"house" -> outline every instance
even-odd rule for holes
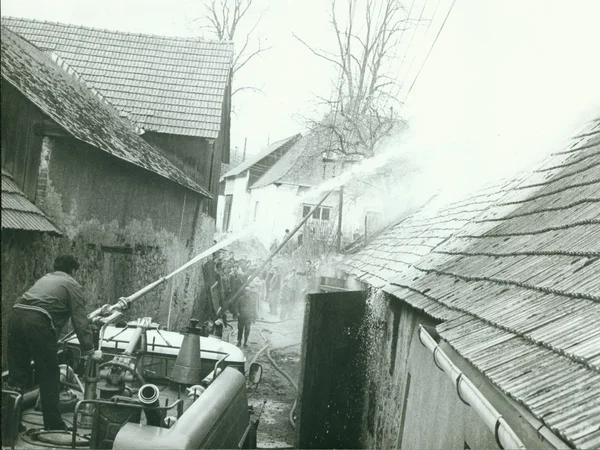
[[[246,160],[231,168],[221,176],[221,183],[224,184],[217,219],[217,229],[224,232],[231,231],[239,231],[248,225],[252,211],[250,211],[251,200],[250,187],[269,170],[299,139],[301,135],[297,134],[272,143],[260,152],[250,156]]]
[[[3,25],[1,39],[2,93],[1,123],[3,210],[10,210],[7,220],[19,216],[17,224],[2,220],[2,316],[5,321],[14,302],[36,279],[51,269],[54,257],[61,253],[73,253],[81,262],[78,278],[86,291],[89,310],[105,303],[113,303],[121,296],[130,294],[174,269],[211,244],[215,220],[208,214],[212,197],[210,191],[175,165],[160,151],[139,136],[139,129],[131,125],[103,95],[88,86],[87,80],[60,58],[51,57]],[[206,298],[200,267],[149,294],[133,306],[126,319],[149,315],[157,322],[176,328],[186,323],[192,314],[206,314],[210,305]],[[34,235],[13,231],[32,225],[39,231],[62,232],[62,236]]]
[[[229,161],[229,141],[231,98],[231,68],[233,57],[233,42],[205,41],[194,38],[179,38],[119,32],[72,25],[9,17],[2,17],[2,24],[56,59],[60,58],[70,69],[80,75],[90,89],[98,92],[117,109],[122,117],[140,129],[142,138],[161,151],[166,158],[212,195],[213,199],[207,206],[211,217],[216,217],[219,178],[221,163]]]
[[[250,186],[250,210],[244,223],[248,225],[255,225],[257,235],[266,246],[270,246],[274,239],[281,240],[286,229],[291,229],[305,216],[309,213],[319,200],[318,196],[308,196],[310,190],[343,173],[360,160],[353,158],[344,158],[324,148],[323,139],[317,132],[311,132],[297,140],[288,152],[283,155],[267,172]],[[299,235],[296,245],[310,242],[316,245],[314,254],[325,251],[336,242],[340,203],[342,203],[342,244],[350,243],[358,235],[364,235],[366,226],[369,234],[382,228],[389,218],[384,215],[385,200],[391,191],[382,196],[382,189],[371,183],[352,182],[345,188],[345,193],[341,194],[339,188],[333,190],[324,202],[313,214]],[[339,202],[342,194],[343,201]]]
[[[366,327],[369,331],[368,379],[364,379],[364,399],[362,445],[368,448],[487,448],[598,448],[600,444],[600,327],[600,118],[594,119],[563,148],[557,149],[539,166],[454,203],[436,208],[427,207],[382,233],[344,263],[348,287],[358,285],[372,293]]]

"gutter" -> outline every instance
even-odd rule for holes
[[[424,326],[419,325],[419,339],[424,346],[432,352],[434,362],[439,369],[446,373],[456,387],[458,396],[462,402],[469,406],[471,406],[487,427],[493,432],[497,445],[502,449],[525,449],[524,445],[519,438],[506,421],[467,377],[450,359],[444,352],[431,335],[427,331]]]
[[[477,369],[473,367],[459,354],[449,345],[445,342],[440,344],[449,358],[457,364],[471,380],[477,388],[489,401],[495,405],[499,412],[502,412],[508,422],[513,424],[514,429],[520,433],[525,444],[529,448],[541,448],[540,444],[547,445],[555,449],[567,450],[573,448],[557,435],[523,406],[510,397],[504,394],[495,386],[481,373]],[[527,423],[540,441],[533,444],[529,443],[525,435],[511,419],[518,421],[523,421]],[[467,366],[461,364],[462,360]]]

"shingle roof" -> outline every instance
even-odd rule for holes
[[[300,138],[300,133],[292,136],[282,139],[271,144],[260,152],[251,156],[240,164],[231,169],[222,176],[223,179],[237,175],[247,170],[274,152],[287,144],[292,144]]]
[[[121,111],[126,112],[134,123],[145,130],[171,134],[216,138],[220,130],[222,106],[233,58],[233,42],[204,41],[193,38],[179,38],[127,33],[64,24],[9,17],[3,17],[1,23],[40,48],[57,54],[82,75],[88,84],[100,92]]]
[[[427,206],[395,226],[387,229],[376,238],[366,248],[345,262],[346,271],[361,281],[378,288],[386,286],[388,282],[412,264],[420,259],[463,227],[501,197],[506,190],[510,186],[510,182],[505,181],[483,188],[469,198],[451,203],[439,210]]]
[[[437,327],[441,337],[483,373],[502,391],[524,406],[565,441],[578,448],[599,448],[600,438],[600,270],[600,119],[595,121],[569,147],[551,155],[541,167],[482,197],[478,196],[443,210],[431,224],[416,215],[411,225],[404,222],[348,262],[348,271],[377,286],[432,316],[445,321]],[[436,228],[443,226],[447,234],[438,236]],[[456,228],[447,222],[457,218]]]
[[[58,228],[54,226],[48,218],[43,212],[27,199],[23,191],[20,190],[9,173],[2,169],[1,174],[1,209],[2,211],[1,224],[2,229],[11,229],[32,231],[47,232],[58,234],[62,234]]]
[[[318,137],[313,131],[297,140],[289,151],[284,155],[258,180],[252,186],[252,188],[258,188],[267,186],[271,184],[288,184],[302,186],[315,186],[323,182],[324,180],[333,176],[333,168],[331,164],[324,165],[322,155],[324,150]]]
[[[66,72],[41,51],[6,28],[2,26],[1,43],[1,57],[2,76],[32,102],[73,136],[118,158],[136,165],[204,195],[210,197],[209,193],[172,164],[155,149],[138,136],[118,117],[113,109],[71,75]]]

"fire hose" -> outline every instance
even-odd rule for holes
[[[326,193],[322,198],[311,210],[295,227],[285,238],[281,243],[267,258],[259,267],[253,270],[245,281],[225,304],[217,311],[217,315],[220,315],[223,310],[227,310],[250,284],[265,268],[274,257],[300,229],[305,223],[328,197],[333,191],[333,190]]]
[[[298,386],[291,376],[284,371],[274,360],[270,352],[271,352],[270,341],[264,336],[263,331],[266,331],[262,329],[258,331],[265,342],[265,346],[258,352],[253,361],[266,349],[266,354],[267,358],[273,367],[285,378],[286,378],[293,387],[296,395],[292,408],[289,414],[289,421],[293,429],[297,427],[294,419],[294,415],[297,405]],[[295,343],[273,348],[279,350],[294,346],[299,345],[299,343]]]
[[[140,298],[179,273],[207,257],[216,251],[225,247],[237,239],[236,237],[230,237],[206,250],[169,274],[151,283],[129,296],[119,298],[115,304],[111,305],[105,304],[88,315],[88,319],[97,324],[101,324],[99,344],[101,350],[104,332],[107,325],[116,321],[121,318],[124,311]],[[255,269],[234,295],[227,301],[225,309],[229,307],[253,280],[266,266],[270,261],[287,243],[333,191],[326,193],[323,197],[312,209],[296,226],[293,230],[262,264],[259,268]],[[289,381],[297,392],[298,388],[294,382],[275,362],[271,356],[267,344],[267,356],[272,365]],[[84,399],[94,395],[95,385],[86,380]],[[293,417],[297,402],[296,400],[290,413],[290,424],[295,428]],[[71,331],[60,339],[62,343],[66,342],[75,332]],[[48,435],[62,434],[62,432],[53,432]],[[45,434],[42,430],[36,437]],[[44,445],[40,441],[38,445]],[[218,314],[222,311],[220,307]]]

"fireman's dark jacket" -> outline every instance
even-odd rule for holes
[[[84,299],[83,290],[80,284],[65,272],[56,271],[46,275],[37,281],[17,302],[14,307],[23,309],[39,311],[49,317],[58,338],[64,326],[70,317],[84,354],[90,354],[94,352],[93,337],[84,306]]]

